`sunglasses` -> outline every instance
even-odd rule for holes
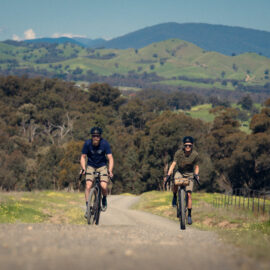
[[[191,149],[192,145],[186,145],[188,144],[184,145],[185,148],[190,147]]]
[[[100,138],[100,135],[92,135],[92,138]]]

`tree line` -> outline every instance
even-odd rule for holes
[[[149,190],[162,189],[163,179],[176,151],[180,147],[183,136],[188,135],[195,137],[195,148],[200,153],[202,189],[209,191],[221,191],[232,188],[245,187],[256,189],[270,189],[270,98],[266,101],[261,111],[254,114],[250,125],[251,133],[247,134],[241,131],[238,116],[239,111],[223,104],[214,104],[211,112],[216,115],[213,123],[208,123],[192,118],[179,110],[203,103],[204,99],[198,95],[179,92],[168,93],[154,90],[143,90],[134,96],[123,96],[119,90],[105,83],[95,83],[85,88],[81,88],[72,83],[57,79],[20,77],[16,76],[0,76],[0,189],[8,190],[61,189],[68,188],[79,189],[83,187],[78,179],[80,154],[84,141],[89,138],[89,131],[92,126],[98,125],[104,129],[103,137],[110,142],[115,160],[115,172],[113,193],[129,192],[138,194]],[[251,108],[250,99],[241,99],[242,105]]]

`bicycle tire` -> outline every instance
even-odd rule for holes
[[[89,225],[94,223],[96,220],[97,205],[98,195],[98,190],[96,188],[92,188],[90,191],[88,199],[87,216],[87,222]]]
[[[179,211],[180,227],[183,230],[187,229],[186,228],[186,213],[185,208],[186,210],[186,205],[185,200],[186,202],[185,195],[185,190],[182,188],[180,188],[178,192],[179,202]]]
[[[101,208],[101,193],[99,189],[98,194],[97,203],[96,201],[97,205],[96,206],[95,219],[95,224],[98,225],[99,223]]]

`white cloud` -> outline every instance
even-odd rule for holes
[[[16,41],[20,41],[21,40],[20,37],[15,34],[13,34],[12,39],[12,40]]]
[[[54,38],[64,37],[73,38],[77,37],[86,38],[86,36],[84,35],[78,35],[70,33],[61,33],[63,34],[59,33],[56,33],[51,36]]]
[[[34,31],[32,30],[34,29],[29,29],[24,32],[24,36],[26,40],[33,39],[37,38],[36,37],[36,35]]]

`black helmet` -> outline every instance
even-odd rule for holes
[[[91,135],[97,134],[95,135],[101,135],[102,133],[102,129],[98,127],[93,127],[93,129],[92,127],[90,131]]]
[[[188,143],[189,143],[193,144],[194,140],[193,137],[189,136],[185,136],[183,139],[183,144]]]

